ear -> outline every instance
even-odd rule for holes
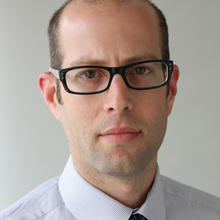
[[[174,65],[174,67],[172,75],[170,80],[169,85],[170,89],[169,87],[168,102],[168,115],[170,115],[172,110],[173,105],[175,98],[175,97],[177,93],[177,83],[179,76],[179,69],[177,65]]]
[[[45,72],[41,74],[38,79],[38,84],[45,100],[48,107],[55,117],[59,120],[60,120],[59,105],[56,95],[56,78],[52,73],[48,72]]]

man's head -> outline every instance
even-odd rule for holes
[[[41,90],[50,109],[57,118],[63,124],[68,140],[74,163],[80,172],[86,174],[97,172],[107,175],[118,176],[130,176],[139,174],[147,169],[151,165],[156,164],[157,152],[164,138],[167,122],[167,118],[171,111],[176,93],[176,84],[179,73],[176,65],[170,83],[170,88],[168,96],[166,87],[149,90],[135,90],[128,88],[120,75],[115,75],[109,89],[103,93],[92,95],[76,95],[67,93],[61,85],[60,91],[63,101],[62,106],[56,98],[57,80],[51,73],[45,73],[40,76],[39,82]],[[58,50],[61,55],[60,68],[83,65],[121,66],[143,60],[167,58],[168,54],[164,55],[161,38],[161,28],[158,15],[152,5],[142,0],[133,1],[101,0],[99,1],[72,1],[65,7],[58,20]]]

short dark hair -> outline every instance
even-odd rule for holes
[[[54,13],[49,23],[48,32],[50,51],[51,68],[60,69],[62,65],[63,57],[62,58],[61,48],[59,44],[59,24],[60,18],[63,12],[67,5],[73,1],[74,0],[68,0]],[[159,24],[161,32],[161,38],[162,58],[168,60],[169,60],[170,56],[169,47],[169,40],[168,27],[165,16],[164,15],[162,11],[153,3],[149,0],[143,0],[145,1],[151,5],[154,9],[159,19]]]
[[[169,60],[170,58],[169,41],[169,35],[167,22],[165,17],[162,11],[153,3],[149,0],[144,0],[146,1],[153,7],[159,19],[159,25],[161,33],[161,41],[162,55],[162,59]]]
[[[62,56],[61,49],[59,45],[59,22],[63,11],[70,2],[72,2],[72,0],[68,0],[56,11],[55,12],[50,20],[48,28],[48,34],[50,53],[51,67],[57,69],[61,68],[62,62]]]

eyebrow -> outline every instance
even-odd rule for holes
[[[108,66],[106,61],[98,59],[89,58],[86,56],[81,56],[83,57],[79,57],[78,59],[71,62],[70,61],[69,67],[77,66],[88,65]],[[137,62],[147,60],[156,60],[160,59],[160,58],[152,54],[147,54],[145,55],[135,55],[124,60],[122,62],[121,66]]]

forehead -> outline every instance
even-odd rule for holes
[[[122,2],[114,0],[115,1],[101,1],[96,3],[92,2],[74,2],[67,6],[62,15],[60,21],[60,44],[64,58],[67,59],[73,56],[83,57],[85,56],[102,57],[102,59],[109,58],[112,56],[119,59],[123,59],[125,55],[130,56],[134,56],[136,52],[138,57],[144,55],[143,53],[150,54],[154,56],[160,56],[160,32],[158,18],[154,9],[149,4],[142,0],[132,1],[124,1]]]

